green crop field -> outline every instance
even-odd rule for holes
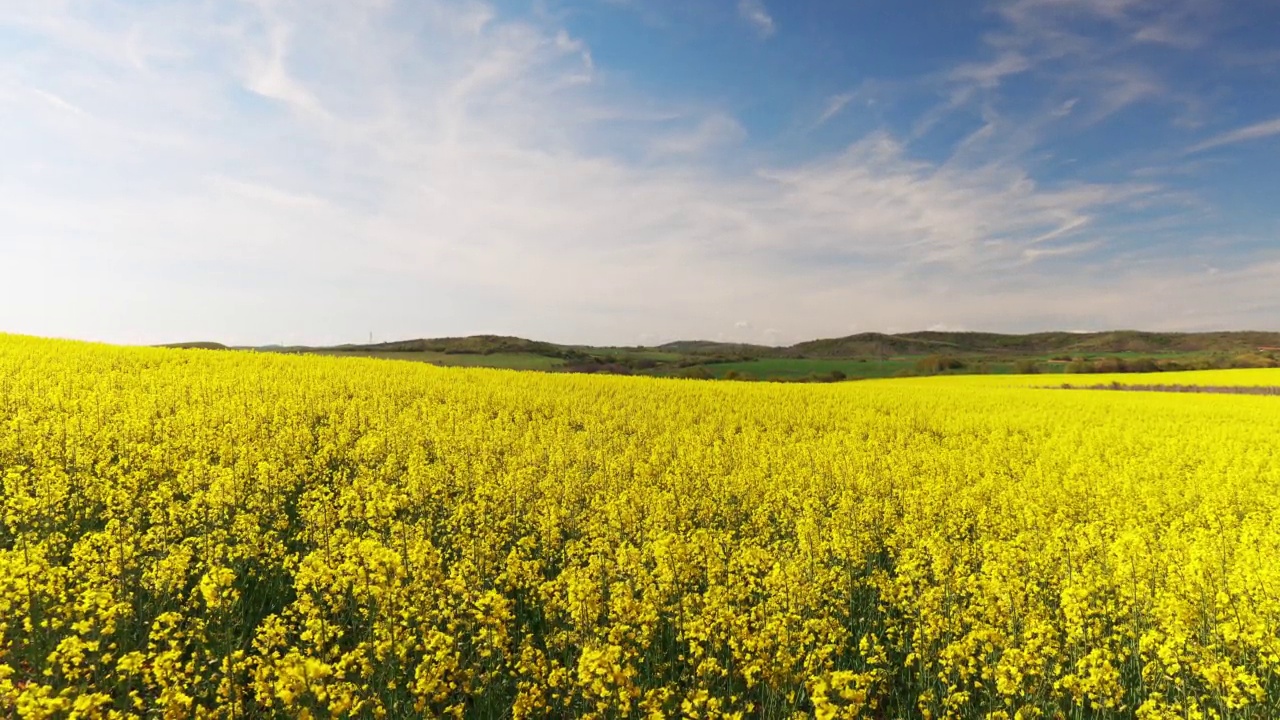
[[[723,378],[731,371],[756,379],[781,378],[799,378],[811,375],[826,375],[838,370],[850,378],[886,377],[914,366],[915,359],[864,360],[846,359],[767,358],[752,361],[719,363],[705,366],[716,378]]]

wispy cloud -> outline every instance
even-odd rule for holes
[[[979,63],[966,63],[959,66],[950,73],[952,80],[971,82],[982,88],[990,89],[996,87],[1006,77],[1023,73],[1032,67],[1031,61],[1019,51],[1005,51],[992,60]]]
[[[946,75],[950,85],[947,113],[977,103],[998,110],[1002,83],[1013,76],[1034,75],[1046,95],[1057,98],[1050,106],[1060,104],[1065,97],[1074,98],[1078,107],[1075,115],[1082,124],[1094,125],[1143,103],[1167,105],[1187,114],[1196,111],[1198,100],[1191,91],[1180,91],[1165,79],[1166,67],[1150,59],[1149,48],[1156,45],[1172,52],[1186,52],[1204,45],[1216,30],[1216,12],[1207,0],[993,0],[991,7],[1002,24],[984,38],[990,54],[986,59],[961,63]]]
[[[37,89],[30,89],[31,93],[51,106],[65,112],[84,117],[89,114],[82,108],[53,93]]]
[[[247,89],[262,96],[285,103],[301,111],[321,114],[323,110],[318,101],[289,71],[286,65],[291,29],[286,23],[276,20],[270,10],[264,10],[268,26],[264,48],[252,50],[248,55],[244,82]]]
[[[1187,153],[1193,153],[1232,144],[1266,138],[1280,134],[1280,117],[1247,126],[1215,136],[1188,148]]]
[[[752,25],[763,38],[771,37],[776,31],[775,23],[762,0],[739,0],[737,7],[739,16]]]
[[[736,119],[723,113],[714,113],[698,122],[694,127],[655,137],[651,145],[652,151],[658,155],[694,155],[704,153],[717,148],[739,144],[748,137],[746,131]]]
[[[823,125],[841,113],[846,107],[855,97],[855,93],[840,93],[827,98],[825,106],[822,112],[814,124],[815,127]]]

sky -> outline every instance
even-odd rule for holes
[[[1280,330],[1280,4],[1270,0],[413,0],[0,0],[0,331],[138,344],[212,339],[233,344],[317,344],[491,333],[573,343],[634,345],[694,338],[782,344],[867,331],[960,330]]]

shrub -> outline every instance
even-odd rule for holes
[[[963,369],[964,365],[960,360],[948,356],[936,355],[930,355],[917,361],[915,365],[917,371],[926,374],[935,374],[951,370]]]
[[[615,363],[604,363],[596,361],[592,362],[577,364],[565,365],[559,369],[563,372],[579,373],[590,374],[607,374],[628,375],[632,374],[632,369],[627,366]]]
[[[1232,358],[1229,366],[1233,368],[1273,368],[1279,365],[1275,360],[1267,356],[1255,353],[1246,353]]]
[[[830,377],[831,381],[836,382],[842,381],[846,379],[847,375],[842,371],[838,369],[835,369],[830,372]]]
[[[1097,361],[1094,365],[1094,371],[1101,373],[1121,373],[1126,371],[1125,363],[1122,359],[1113,357],[1108,357]]]
[[[1038,365],[1034,360],[1020,360],[1014,364],[1015,373],[1024,375],[1031,374],[1037,374],[1041,371]]]
[[[1124,363],[1127,372],[1142,373],[1148,373],[1159,372],[1160,368],[1154,359],[1149,358],[1138,358]]]

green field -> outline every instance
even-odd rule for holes
[[[697,358],[672,352],[608,348],[592,350],[589,355],[604,362],[619,361],[624,363],[645,360],[662,364],[655,368],[636,368],[635,374],[678,375],[693,367],[705,368],[714,378],[721,379],[733,372],[745,380],[792,379],[829,375],[834,371],[842,372],[847,378],[881,378],[910,373],[916,370],[920,358],[911,356],[882,359],[850,358],[763,358],[730,362],[690,363]],[[325,351],[321,354],[415,361],[441,366],[482,367],[528,370],[555,370],[573,364],[564,359],[529,353],[501,353],[481,354],[433,352]],[[965,358],[965,367],[945,374],[1006,374],[1015,372],[1015,361],[1006,358],[992,359]],[[1034,361],[1043,372],[1062,372],[1067,363],[1048,356],[1025,358]],[[1106,357],[1133,359],[1152,355],[1131,352],[1091,353],[1091,360]],[[1201,358],[1201,354],[1165,354],[1153,356],[1160,360],[1194,361]]]
[[[762,380],[775,379],[796,379],[826,376],[837,370],[850,379],[881,378],[917,373],[934,374],[920,371],[921,356],[902,356],[879,359],[875,358],[768,358],[703,365],[716,379],[723,379],[732,372],[742,379]],[[944,372],[939,374],[1017,374],[1019,362],[1033,362],[1040,373],[1063,373],[1070,362],[1057,359],[1063,355],[1040,355],[1024,357],[961,357],[964,367]],[[1091,361],[1107,358],[1134,360],[1141,358],[1188,363],[1206,360],[1209,356],[1204,353],[1166,353],[1158,354],[1122,351],[1091,353],[1085,356]]]
[[[838,370],[850,378],[889,377],[914,365],[915,359],[864,360],[847,359],[766,358],[757,360],[740,362],[719,363],[705,366],[716,378],[723,378],[731,371],[752,379],[786,378],[790,379],[806,377],[810,375],[827,375]]]

